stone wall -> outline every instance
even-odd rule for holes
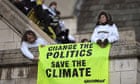
[[[140,44],[135,41],[135,34],[134,30],[131,30],[131,27],[130,29],[124,30],[126,31],[122,30],[120,33],[120,37],[121,35],[120,41],[112,45],[109,58],[110,62],[109,73],[110,76],[109,77],[110,84],[140,84],[139,77],[140,79],[139,66],[140,68],[140,63],[139,59],[140,55]],[[23,56],[19,49],[13,50],[1,50],[0,53],[0,84],[21,84],[36,84],[37,78],[37,63],[29,60]],[[30,50],[34,53],[32,54],[38,54],[37,51],[37,49],[32,49]]]
[[[110,57],[110,67],[109,78],[110,84],[140,84],[136,81],[140,81],[138,80],[139,76],[139,67],[138,69],[139,63],[139,56],[140,56],[138,52],[139,48],[136,46],[134,42],[133,42],[129,44],[125,43],[117,43],[113,45],[111,50]],[[0,84],[19,84],[38,84],[36,83],[37,79],[37,65],[31,61],[25,58],[24,58],[20,52],[17,52],[18,50],[14,50],[14,52],[16,51],[16,54],[11,52],[5,51],[6,52],[2,51],[0,54],[1,59],[0,62],[1,66],[0,71]],[[7,56],[7,60],[6,58]],[[3,58],[3,62],[2,60]],[[120,45],[121,44],[123,45]]]
[[[30,60],[24,57],[20,50],[21,49],[13,49],[11,50],[1,50],[0,53],[0,84],[36,84],[37,74],[37,63]],[[36,52],[38,52],[36,48],[30,50],[34,53],[32,54],[39,54]]]
[[[110,76],[109,81],[110,79],[110,84],[138,84],[140,83],[136,81],[140,81],[139,80],[137,76],[139,72],[137,70],[137,65],[138,61],[137,58],[129,58],[127,59],[110,59]],[[36,83],[37,79],[37,65],[26,65],[22,66],[18,66],[2,67],[0,70],[0,75],[1,73],[0,80],[0,84],[38,84]]]
[[[140,28],[139,30],[140,24],[140,1],[138,0],[83,0],[83,5],[82,3],[81,7],[79,11],[78,22],[78,32],[89,32],[93,30],[95,25],[97,21],[97,17],[100,11],[104,10],[108,12],[112,15],[113,19],[113,20],[117,25],[119,29],[121,29],[125,27],[130,27],[134,29],[135,31],[136,29],[136,36],[137,41],[140,41],[140,37],[139,39],[140,33],[139,35]]]
[[[28,65],[26,66],[18,66],[20,67],[14,66],[4,67],[0,69],[0,75],[1,73],[0,80],[0,84],[38,84],[36,83],[37,73],[36,75],[37,71],[37,66],[35,65]]]
[[[110,60],[110,68],[111,66],[110,71],[110,84],[137,84],[137,62],[138,62],[137,58],[132,58],[126,57],[128,58],[119,58]]]
[[[0,26],[1,24],[0,31],[0,39],[3,39],[2,41],[0,40],[0,49],[2,45],[2,48],[0,51],[0,84],[36,84],[37,76],[37,63],[27,59],[27,58],[24,57],[19,49],[15,49],[18,44],[20,40],[20,36],[17,35],[14,31],[10,29],[10,27],[6,25],[6,23],[2,20],[0,20]],[[139,61],[140,53],[140,44],[136,42],[135,36],[136,38],[137,36],[136,32],[132,29],[136,27],[131,27],[129,24],[129,29],[127,26],[123,27],[123,25],[120,30],[119,28],[120,37],[120,41],[114,44],[113,45],[111,49],[110,58],[110,84],[140,84],[139,77],[140,79],[140,59]],[[17,19],[14,14],[17,14],[13,11],[9,11],[10,9],[8,8],[4,10],[3,8],[8,6],[6,4],[2,4],[3,2],[7,0],[0,0],[1,3],[0,4],[1,9],[0,10],[0,14],[3,14],[8,19],[7,15],[8,16],[13,15],[15,16],[10,17],[10,19],[13,26],[15,23],[15,27],[17,28],[21,26],[16,24],[18,22],[22,21],[24,26],[21,30],[28,27],[21,19],[19,16]],[[93,30],[90,25],[93,24],[89,20],[87,24],[86,22],[87,22],[86,18],[82,18],[84,19],[80,20],[86,23],[81,23],[81,28],[84,27],[85,27],[85,29],[83,28],[83,32],[76,34],[76,38],[78,42],[83,38],[90,38],[92,32],[87,28],[91,28],[91,30]],[[103,0],[85,0],[85,9],[88,9],[86,4],[93,10],[94,8],[98,11],[91,14],[95,14],[96,13],[100,10],[101,5],[95,5],[99,3],[102,4],[106,3],[107,4],[111,2],[112,3],[120,3],[118,4],[125,2],[120,0],[116,1],[107,0],[106,2]],[[137,5],[133,7],[139,6],[136,2],[136,0],[124,0],[128,3],[132,5],[130,7],[134,6],[130,3],[136,4],[137,4]],[[92,12],[90,11],[86,11],[83,16],[86,16]],[[32,49],[33,54],[37,54],[37,49]],[[14,46],[13,46],[9,44],[16,43],[16,42],[18,43]],[[6,46],[10,48],[3,47],[4,44],[1,43],[5,43],[5,45]],[[69,20],[66,22],[73,22],[73,20]],[[5,42],[11,42],[8,44]],[[135,11],[133,12],[136,12],[136,10],[134,9]],[[5,50],[5,48],[7,49],[9,50]],[[137,1],[138,2],[140,1],[137,0]],[[92,6],[94,6],[94,7],[90,7]],[[126,12],[125,10],[124,14]],[[137,23],[138,25],[140,24],[138,23]],[[6,13],[8,12],[9,14]],[[14,17],[15,19],[12,18]]]
[[[138,66],[137,75],[137,84],[140,84],[140,58],[138,58],[138,62],[137,65],[138,63],[137,68]],[[140,53],[140,52],[139,51],[139,53]]]
[[[16,33],[6,24],[1,20],[0,21],[0,50],[14,49],[16,49],[20,47],[20,43],[21,39],[17,34],[18,33]]]

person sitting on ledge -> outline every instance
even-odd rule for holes
[[[99,14],[98,19],[98,21],[97,21],[95,29],[93,33],[92,34],[91,38],[91,42],[93,42],[97,43],[100,47],[104,48],[105,47],[110,43],[113,43],[119,40],[119,36],[117,27],[116,26],[112,21],[111,15],[107,14],[107,13],[103,11]]]
[[[40,45],[47,45],[48,44],[44,39],[37,37],[35,33],[31,30],[27,30],[24,34],[21,41],[21,50],[24,55],[28,58],[32,60],[38,61],[36,60],[38,60],[38,56],[32,54],[30,50],[29,49],[29,48],[38,47]]]

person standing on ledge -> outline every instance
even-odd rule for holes
[[[38,47],[40,45],[47,45],[48,44],[44,39],[37,37],[35,33],[31,30],[29,30],[25,32],[22,38],[21,45],[21,50],[24,55],[28,58],[32,60],[38,61],[36,60],[38,60],[38,56],[32,54],[30,50],[29,49],[29,48]]]
[[[113,43],[119,40],[119,35],[118,31],[117,26],[113,23],[111,15],[106,13],[107,12],[103,11],[99,14],[97,21],[98,20],[96,24],[96,26],[92,34],[91,38],[91,42],[93,42],[97,43],[100,47],[104,48],[105,47],[110,43]]]

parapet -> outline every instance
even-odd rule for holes
[[[110,59],[115,58],[113,59],[118,58],[126,58],[130,57],[134,58],[135,57],[139,57],[140,55],[140,44],[136,42],[129,41],[129,42],[124,41],[120,41],[116,43],[111,46],[110,55],[109,59],[110,57]],[[19,65],[25,65],[32,64],[36,64],[36,62],[34,62],[28,59],[21,53],[20,49],[13,49],[11,50],[1,50],[0,53],[0,66]],[[32,54],[38,54],[38,49],[36,48],[34,48],[30,50],[34,53]]]

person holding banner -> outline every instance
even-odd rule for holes
[[[22,38],[21,45],[21,50],[24,55],[28,58],[32,60],[38,61],[36,60],[38,60],[38,56],[34,56],[30,51],[29,48],[36,47],[38,47],[40,45],[46,45],[47,43],[44,39],[37,37],[35,33],[31,30],[29,30],[25,32]]]
[[[101,47],[103,48],[107,46],[109,42],[110,43],[113,43],[119,40],[119,36],[117,27],[113,22],[110,14],[108,14],[104,11],[102,11],[99,15],[97,20],[98,20],[96,24],[96,26],[92,34],[91,38],[91,42],[95,42],[96,43]]]

